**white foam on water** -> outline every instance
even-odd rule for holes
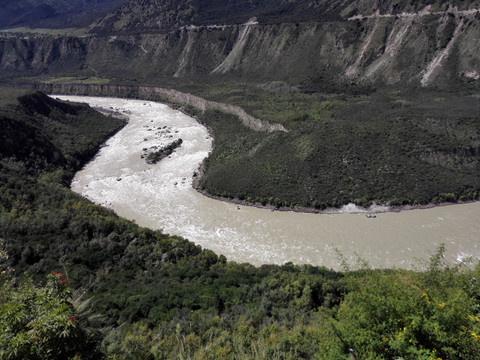
[[[353,203],[348,203],[350,204],[344,205],[340,208],[339,213],[347,213],[351,214],[366,213],[367,211],[366,209],[358,206]]]

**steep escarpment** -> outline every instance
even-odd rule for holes
[[[253,18],[241,24],[221,25],[198,25],[184,26],[168,32],[127,34],[123,31],[116,35],[60,38],[52,37],[38,37],[22,38],[5,36],[0,39],[0,70],[3,76],[11,76],[12,72],[30,74],[78,74],[133,79],[143,82],[165,79],[239,79],[253,81],[281,80],[294,85],[327,89],[353,84],[366,84],[387,85],[398,84],[418,86],[450,87],[454,84],[476,83],[480,75],[480,47],[475,39],[480,38],[479,11],[475,8],[462,9],[452,6],[440,11],[431,6],[415,12],[383,13],[379,10],[373,13],[360,13],[360,7],[334,19],[292,23],[267,24]]]

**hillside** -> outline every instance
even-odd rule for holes
[[[21,27],[38,28],[56,28],[79,27],[86,27],[99,17],[104,16],[126,0],[74,0],[70,1],[60,0],[4,0],[0,5],[0,29],[4,29]]]
[[[457,10],[463,11],[478,7],[478,3],[474,0],[453,2],[444,0],[430,1],[354,1],[336,0],[332,1],[324,0],[281,0],[277,1],[263,0],[250,1],[246,0],[229,0],[225,1],[215,0],[182,0],[178,1],[148,0],[127,2],[116,11],[98,20],[92,28],[92,32],[114,34],[175,31],[183,27],[191,25],[197,26],[214,25],[236,25],[246,23],[254,17],[261,25],[292,23],[319,22],[336,22],[363,15],[365,16],[377,13],[384,15],[400,16],[411,15],[427,10],[434,13],[443,13],[453,4]]]
[[[24,36],[6,33],[0,38],[0,76],[4,78],[15,76],[90,76],[148,83],[188,83],[192,81],[246,81],[258,83],[281,81],[310,90],[331,92],[353,86],[387,86],[447,88],[458,87],[478,88],[480,48],[475,40],[480,36],[479,15],[475,2],[462,1],[449,6],[444,1],[432,4],[401,2],[396,7],[385,1],[379,9],[365,1],[353,4],[349,2],[309,2],[310,7],[301,2],[253,2],[232,2],[227,6],[220,6],[215,2],[157,2],[151,1],[129,2],[92,25],[90,37],[60,37],[33,35]]]
[[[54,101],[43,94],[1,89],[1,120],[12,122],[19,131],[9,131],[11,145],[28,138],[25,148],[4,146],[0,153],[0,276],[0,358],[5,359],[43,358],[53,359],[77,356],[87,359],[166,359],[191,358],[240,359],[349,359],[352,352],[359,358],[428,358],[432,356],[453,359],[477,359],[479,354],[480,322],[478,315],[480,287],[474,279],[480,277],[480,267],[448,266],[442,262],[443,250],[441,246],[426,265],[427,272],[395,270],[369,270],[367,265],[349,264],[340,256],[346,271],[340,274],[321,267],[286,264],[282,266],[267,265],[257,268],[247,264],[237,264],[180,238],[142,228],[71,192],[67,187],[73,169],[78,168],[123,121],[102,116],[84,105]],[[349,265],[359,270],[352,272]],[[29,280],[35,278],[34,286]]]

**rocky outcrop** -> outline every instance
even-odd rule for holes
[[[242,58],[242,54],[244,53],[247,42],[248,37],[252,27],[258,24],[255,18],[248,20],[250,21],[239,28],[239,33],[238,38],[235,43],[232,49],[227,56],[223,62],[212,71],[212,73],[219,73],[224,74],[232,70],[235,66],[235,65],[239,64]]]

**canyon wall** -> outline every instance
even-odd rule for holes
[[[293,85],[312,84],[325,87],[338,85],[361,84],[389,85],[402,84],[425,87],[448,87],[455,83],[476,83],[480,77],[480,12],[475,9],[459,10],[453,6],[443,11],[433,11],[428,7],[416,13],[382,14],[378,11],[372,14],[358,14],[341,19],[297,23],[263,24],[253,19],[243,24],[186,26],[170,32],[153,34],[64,37],[42,36],[21,37],[4,34],[0,39],[0,72],[4,77],[10,74],[78,74],[133,79],[143,83],[152,79],[206,79],[240,79],[248,81],[285,81]]]

